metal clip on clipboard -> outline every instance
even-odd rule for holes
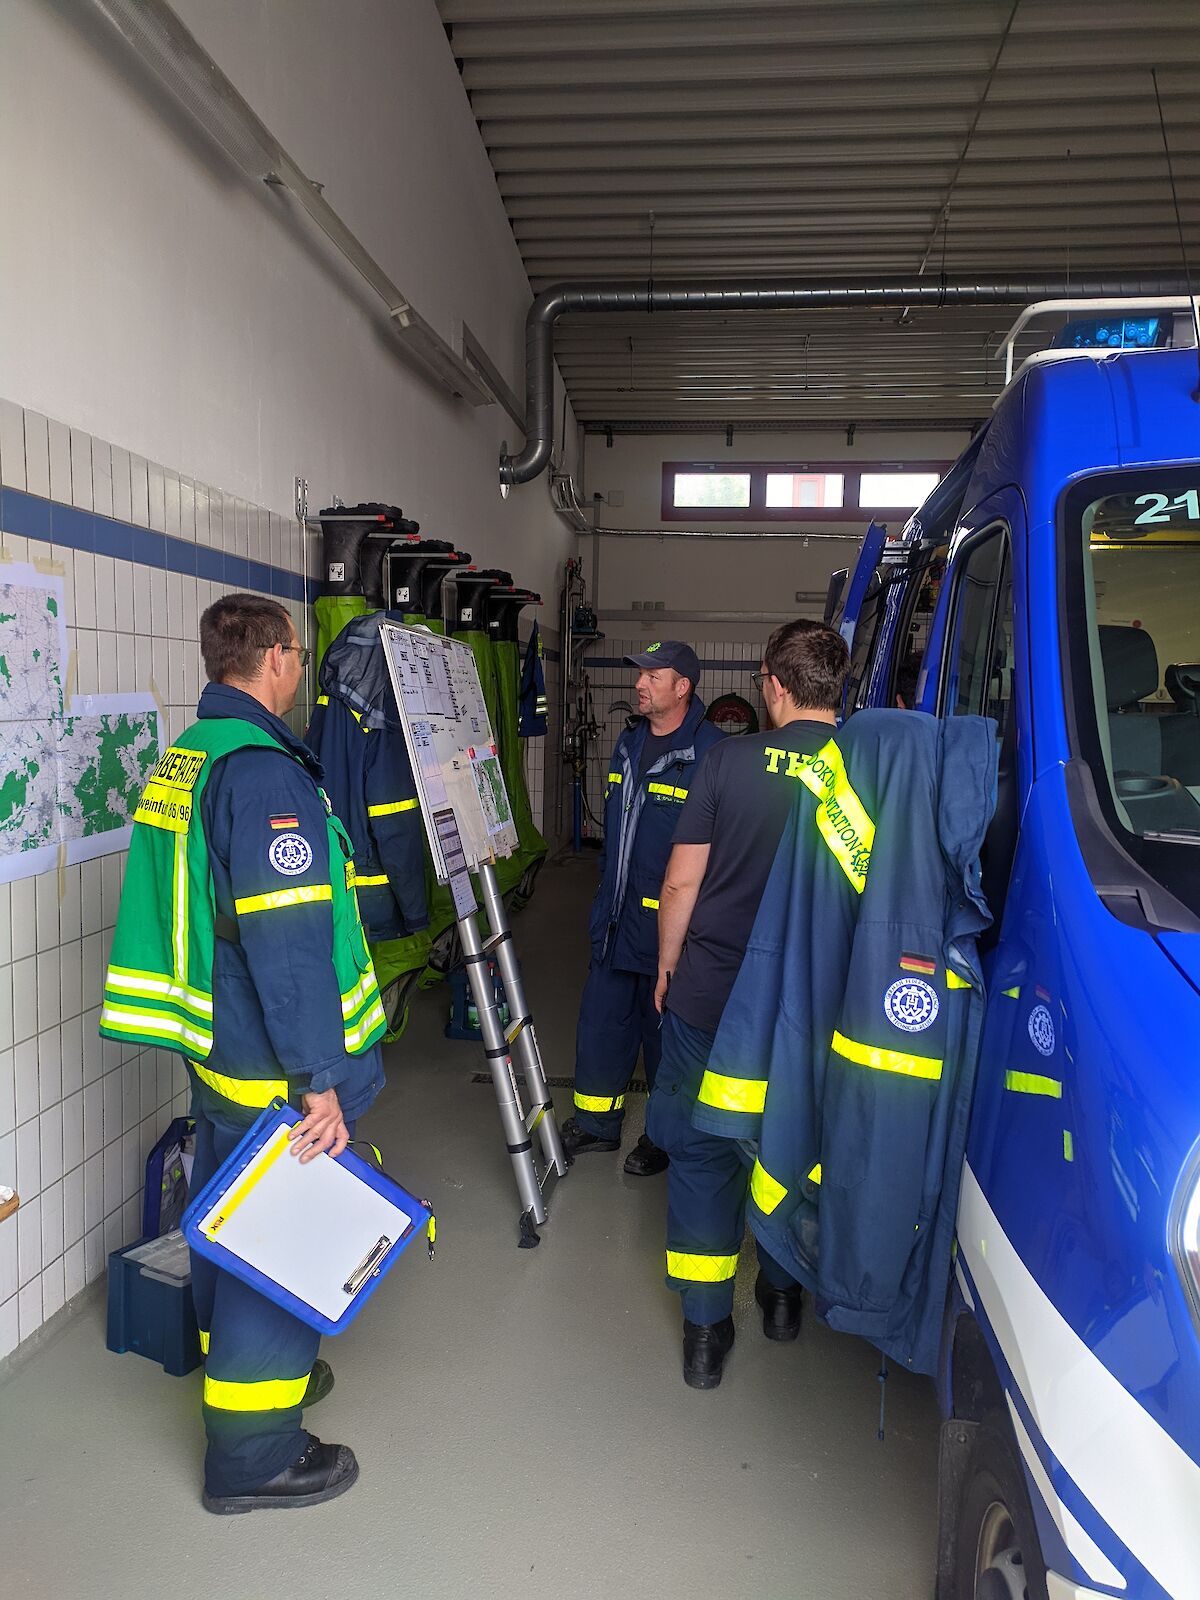
[[[384,1259],[391,1247],[392,1241],[388,1236],[381,1236],[376,1244],[363,1259],[343,1285],[344,1292],[348,1295],[356,1295],[368,1278],[379,1274]]]

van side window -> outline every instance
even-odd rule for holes
[[[1013,630],[1010,563],[1006,530],[998,526],[968,550],[958,574],[952,649],[941,700],[943,715],[986,715],[997,720],[999,737],[1003,738],[1012,702]]]

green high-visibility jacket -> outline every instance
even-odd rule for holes
[[[221,1098],[249,1108],[344,1082],[360,1100],[362,1068],[350,1059],[366,1056],[387,1028],[357,906],[350,841],[301,758],[302,745],[279,723],[279,738],[256,722],[276,722],[240,692],[214,684],[201,702],[201,717],[159,760],[136,811],[99,1030],[111,1038],[183,1053],[199,1082]],[[205,792],[224,758],[248,747],[271,751],[279,776],[260,806],[252,804],[255,828],[241,827],[216,855],[237,851],[237,870],[219,868],[233,915],[221,914],[214,886],[214,842],[207,835]],[[332,1011],[335,984],[341,1016],[304,1017],[303,991],[312,988],[311,959],[313,949],[327,948],[333,976],[323,1011]],[[310,981],[295,969],[302,945]]]

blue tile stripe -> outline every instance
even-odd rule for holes
[[[319,584],[302,574],[53,501],[46,498],[6,487],[0,490],[0,529],[7,533],[228,585],[312,604]]]

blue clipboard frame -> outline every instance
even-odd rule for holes
[[[294,1126],[303,1116],[278,1098],[270,1103],[224,1163],[187,1206],[180,1225],[190,1248],[223,1270],[232,1274],[307,1324],[325,1334],[336,1334],[348,1327],[406,1249],[423,1232],[432,1214],[428,1206],[349,1149],[333,1159],[411,1217],[412,1225],[392,1246],[356,1293],[339,1319],[334,1322],[216,1241],[202,1235],[198,1223],[221,1195],[231,1188],[250,1161],[280,1126]]]

